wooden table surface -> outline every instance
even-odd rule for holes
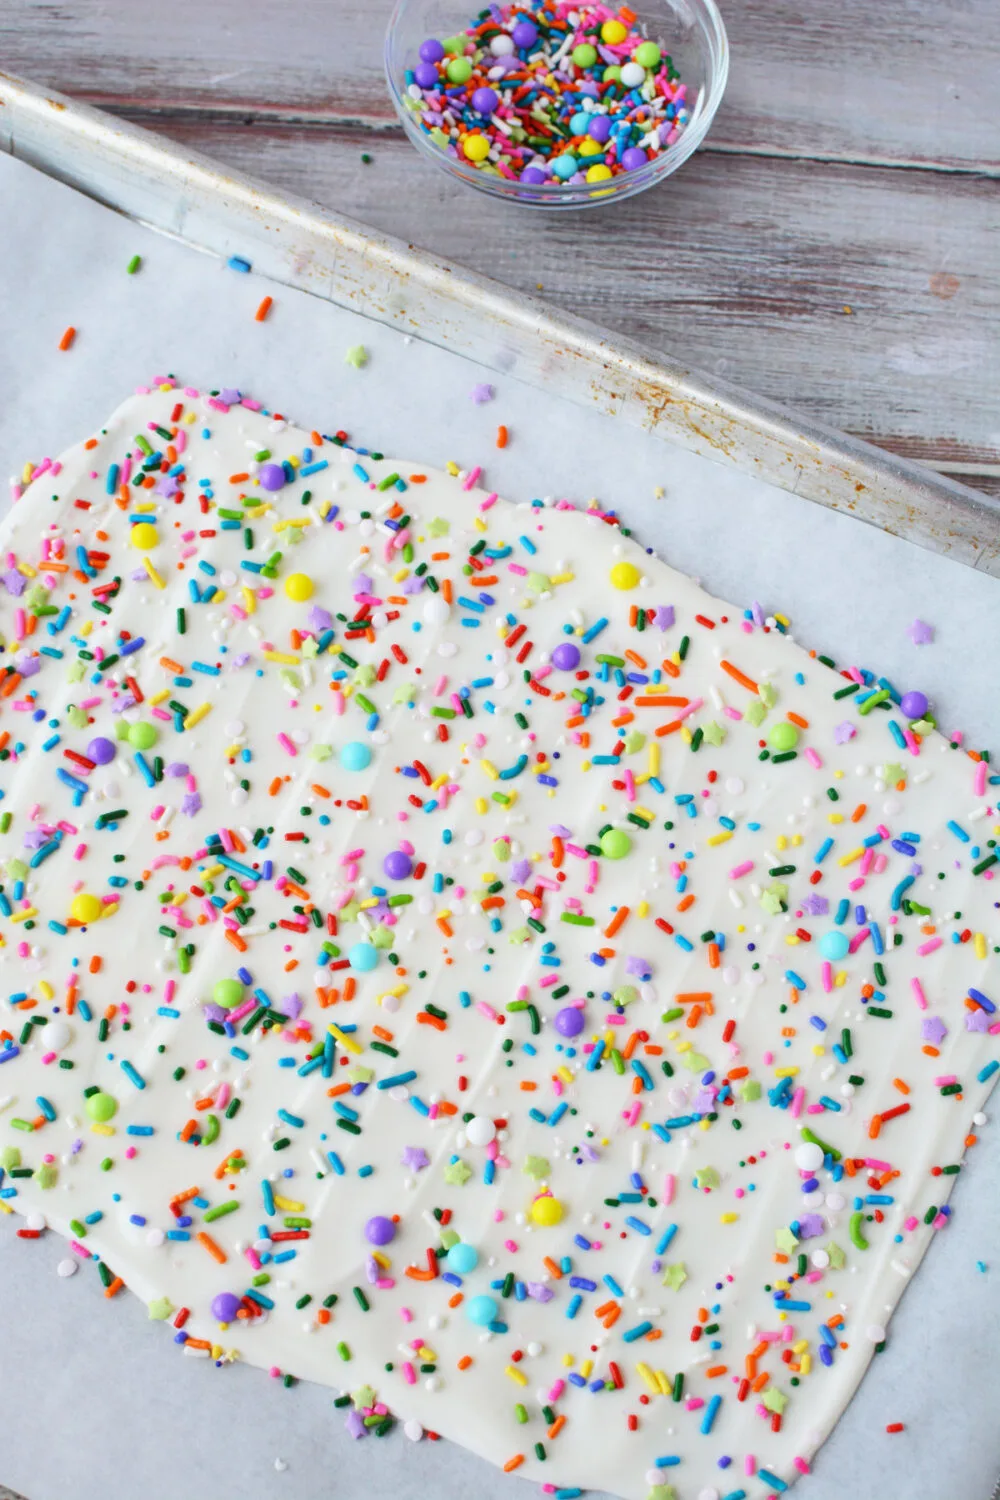
[[[418,158],[396,122],[382,75],[382,37],[392,0],[173,0],[166,13],[140,0],[5,0],[0,9],[0,66],[150,126],[221,161],[304,195],[566,308],[873,442],[1000,494],[1000,295],[1000,108],[1000,7],[995,0],[839,0],[723,0],[733,53],[729,90],[705,147],[669,182],[622,205],[570,215],[520,211],[467,190]]]

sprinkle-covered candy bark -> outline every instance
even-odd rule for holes
[[[475,487],[478,474],[440,474],[345,448],[343,434],[306,433],[225,391],[207,396],[166,383],[127,402],[97,436],[37,470],[3,530],[0,710],[0,1203],[28,1239],[52,1225],[71,1240],[66,1262],[143,1298],[183,1353],[331,1384],[352,1436],[441,1432],[565,1495],[585,1487],[659,1499],[773,1494],[805,1470],[859,1381],[912,1270],[949,1217],[948,1198],[997,1068],[993,781],[988,762],[939,736],[923,693],[806,653],[758,609],[733,610],[642,550],[611,515],[541,501],[516,508]]]

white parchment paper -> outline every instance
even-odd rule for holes
[[[788,615],[801,642],[928,692],[945,729],[965,729],[970,744],[1000,748],[1000,583],[574,405],[304,294],[229,270],[221,262],[129,222],[8,157],[0,157],[0,482],[91,432],[135,386],[167,371],[198,387],[236,386],[307,426],[350,432],[352,441],[416,463],[481,465],[489,485],[516,500],[539,495],[599,496],[662,556],[741,607],[755,599]],[[0,1219],[0,1480],[35,1500],[172,1500],[185,1493],[220,1500],[420,1500],[424,1496],[514,1500],[529,1489],[449,1444],[424,1442],[416,1452],[399,1431],[384,1440],[351,1441],[326,1389],[301,1385],[289,1391],[257,1370],[186,1359],[133,1297],[105,1301],[97,1277],[56,1278],[61,1241],[19,1242],[14,1218]],[[806,1500],[989,1500],[1000,1466],[995,1386],[1000,1364],[1000,1145],[988,1121],[954,1196],[954,1224],[940,1236],[891,1326],[889,1342],[798,1495]],[[767,1492],[735,1465],[717,1478],[720,1496],[745,1485],[752,1500]],[[906,631],[917,616],[935,627],[934,644],[917,648]],[[267,292],[275,298],[269,319],[258,325],[253,313]],[[345,361],[357,344],[369,353],[363,370]],[[79,330],[71,351],[56,348],[69,324]],[[472,390],[493,385],[495,400],[476,405]],[[500,422],[511,432],[506,451],[494,448]],[[134,253],[144,258],[138,275],[125,274]],[[907,1430],[889,1437],[884,1426],[898,1420]],[[697,1500],[677,1476],[682,1500]]]

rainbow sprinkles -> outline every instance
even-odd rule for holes
[[[885,1337],[890,1312],[937,1232],[999,1064],[994,784],[988,760],[942,738],[923,694],[807,653],[758,610],[734,611],[646,552],[608,515],[548,502],[515,507],[476,488],[477,473],[437,473],[347,447],[344,436],[304,432],[230,390],[206,395],[165,381],[125,402],[99,435],[36,470],[3,529],[0,708],[0,1206],[29,1240],[52,1226],[70,1240],[65,1264],[142,1297],[180,1353],[330,1384],[351,1437],[443,1434],[564,1498],[597,1488],[644,1500],[754,1499],[783,1492],[810,1464]]]

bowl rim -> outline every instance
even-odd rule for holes
[[[711,67],[693,116],[678,140],[636,170],[597,184],[535,184],[509,179],[461,163],[433,143],[416,124],[394,73],[393,43],[404,16],[417,0],[396,0],[385,33],[383,63],[390,96],[407,138],[423,155],[456,178],[474,188],[528,206],[560,207],[593,206],[616,196],[631,196],[677,170],[703,143],[727,88],[730,63],[730,48],[727,30],[716,0],[680,0],[683,5],[701,12],[701,19],[708,34]],[[671,0],[665,0],[665,9],[673,9]]]

